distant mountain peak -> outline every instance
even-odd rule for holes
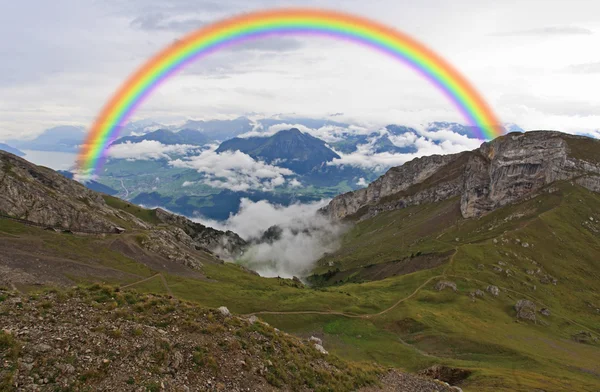
[[[324,141],[302,132],[298,128],[293,128],[288,130],[282,130],[271,136],[264,137],[235,138],[223,142],[216,151],[218,153],[229,151],[240,151],[249,155],[254,158],[270,163],[277,161],[280,162],[279,166],[287,168],[299,174],[307,173],[320,167],[336,158],[341,157],[326,145]]]

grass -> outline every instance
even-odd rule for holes
[[[109,206],[129,213],[145,222],[152,224],[161,224],[160,220],[156,217],[156,211],[143,208],[120,199],[112,196],[106,195],[102,195],[102,196],[106,203]]]
[[[417,371],[436,364],[469,369],[473,374],[460,385],[466,391],[561,391],[565,390],[596,391],[600,389],[600,345],[576,343],[571,336],[584,329],[600,336],[599,314],[596,309],[600,308],[600,196],[568,183],[554,184],[555,190],[519,204],[502,208],[481,218],[461,219],[457,199],[382,213],[373,218],[357,223],[344,237],[341,250],[323,259],[316,271],[327,272],[330,262],[342,270],[402,259],[412,254],[455,251],[450,262],[435,268],[373,282],[351,283],[319,288],[296,287],[278,278],[263,278],[243,272],[237,265],[204,263],[202,270],[207,280],[163,274],[175,296],[211,307],[226,306],[235,313],[312,311],[370,315],[386,310],[400,299],[409,298],[381,315],[359,319],[330,314],[260,314],[260,318],[283,330],[306,336],[317,334],[323,337],[326,349],[335,355],[360,363],[371,362]],[[101,242],[39,231],[41,241],[58,238],[54,252],[63,248],[118,268],[133,272],[142,265],[127,264],[120,254],[102,253]],[[517,321],[513,307],[517,300],[527,298],[551,310],[551,317],[537,316],[544,323]],[[131,287],[138,292],[167,293],[159,277]],[[488,294],[473,302],[467,294],[476,289],[484,290],[489,284],[500,287],[501,295],[496,298]],[[0,231],[8,235],[31,235],[33,228],[12,226],[0,219]],[[435,280],[443,278],[457,283],[458,292],[434,290]],[[275,386],[284,374],[286,364],[281,363],[270,381]],[[500,262],[513,273],[509,276],[491,269]],[[559,279],[557,285],[541,282],[546,274]],[[134,297],[123,298],[133,306],[145,309]],[[152,276],[153,271],[140,269],[139,276]],[[539,273],[527,274],[539,268]]]

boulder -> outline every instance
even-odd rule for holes
[[[318,344],[314,344],[315,349],[321,353],[325,355],[328,355],[328,351],[324,349],[324,347],[322,345]]]
[[[218,310],[223,316],[227,317],[231,316],[231,314],[227,307],[223,306],[222,306],[218,308]]]
[[[321,339],[314,336],[311,336],[309,340],[309,341],[317,344],[322,345],[322,341]]]
[[[545,316],[550,316],[551,314],[550,310],[547,308],[543,308],[540,310],[540,314],[544,315]]]
[[[520,299],[516,304],[515,309],[517,313],[517,318],[532,321],[536,321],[536,315],[535,317],[536,309],[536,305],[532,301],[524,299]]]
[[[500,291],[498,287],[493,285],[489,285],[485,290],[491,294],[496,297],[499,295]]]
[[[453,291],[457,291],[457,288],[456,283],[449,281],[438,281],[434,287],[436,289],[434,290],[441,291],[447,288],[451,288]]]

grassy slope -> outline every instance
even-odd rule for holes
[[[596,391],[600,388],[600,349],[598,344],[577,344],[570,336],[584,329],[600,335],[600,316],[596,310],[600,305],[600,213],[600,196],[566,183],[556,192],[549,193],[515,206],[506,207],[480,219],[462,220],[458,215],[456,200],[385,213],[359,224],[346,235],[343,250],[331,256],[338,267],[345,268],[398,259],[416,252],[437,252],[455,249],[456,253],[448,264],[436,268],[374,282],[341,285],[318,289],[300,288],[288,280],[267,279],[247,274],[234,265],[205,264],[203,268],[207,279],[199,280],[164,274],[170,289],[177,296],[212,307],[224,305],[239,313],[263,311],[299,311],[344,312],[363,316],[384,311],[401,299],[407,299],[379,316],[355,318],[332,314],[260,314],[261,318],[284,330],[304,335],[317,334],[324,336],[325,348],[344,357],[358,361],[372,361],[416,371],[435,363],[440,363],[472,369],[474,373],[462,386],[465,391],[529,391],[535,388],[551,391],[573,390]],[[528,298],[551,309],[552,315],[548,318],[538,315],[548,325],[516,322],[513,306],[520,298]],[[501,294],[497,299],[489,295],[474,302],[465,294],[475,289],[484,289],[489,284],[500,286]],[[458,283],[459,293],[433,291],[434,280],[443,276]],[[166,292],[159,279],[154,278],[134,287],[141,291]],[[506,262],[513,273],[512,277],[492,271],[491,265],[499,261]],[[21,236],[20,230],[36,230],[11,223],[13,230],[0,225],[0,232]],[[540,276],[547,273],[559,279],[557,285],[539,283]],[[78,252],[85,252],[85,242],[93,239],[74,237],[84,242],[75,245]],[[542,269],[542,274],[528,275],[525,270]],[[117,268],[130,268],[129,264],[112,261]],[[48,236],[60,237],[60,234],[44,232]],[[157,271],[147,271],[143,276],[150,276]]]

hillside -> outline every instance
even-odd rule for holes
[[[278,166],[287,168],[299,174],[304,174],[321,167],[335,158],[340,158],[340,156],[327,147],[323,141],[312,136],[301,132],[298,129],[294,128],[286,131],[281,131],[269,137],[236,138],[223,142],[216,152],[233,151],[238,150],[247,154],[256,159],[262,160],[268,163],[278,162]]]
[[[0,285],[13,290],[2,293],[1,309],[19,296],[28,310],[57,312],[53,315],[0,309],[20,331],[34,328],[32,320],[39,319],[30,341],[50,345],[42,332],[60,336],[63,319],[75,319],[57,294],[34,294],[41,288],[105,283],[117,289],[100,287],[67,293],[66,298],[83,296],[81,308],[104,311],[106,306],[116,307],[111,320],[123,333],[117,338],[101,330],[91,338],[110,351],[121,338],[126,347],[134,338],[127,331],[149,325],[162,329],[173,348],[180,341],[188,361],[183,370],[189,379],[193,358],[189,338],[209,344],[232,334],[244,338],[243,322],[253,316],[303,340],[318,337],[334,364],[343,357],[340,369],[362,369],[357,373],[342,371],[336,381],[355,386],[379,376],[381,385],[373,384],[364,390],[444,390],[442,386],[401,373],[406,371],[445,381],[465,391],[596,391],[600,389],[600,193],[595,193],[598,141],[555,133],[534,133],[507,136],[484,145],[480,150],[450,156],[422,158],[390,171],[363,193],[370,204],[346,203],[343,208],[357,210],[343,217],[353,223],[339,250],[320,260],[308,285],[292,279],[263,278],[231,263],[223,264],[201,246],[214,238],[192,222],[160,210],[145,210],[115,198],[96,194],[71,181],[8,154],[1,160],[0,201],[7,195],[20,195],[10,203],[0,204],[0,210],[23,198],[35,202],[18,204],[23,216],[39,217],[38,205],[50,216],[54,210],[64,221],[91,227],[59,208],[58,199],[83,216],[127,228],[124,234],[63,233],[0,217]],[[242,331],[229,323],[224,335],[208,333],[206,338],[191,337],[171,316],[167,327],[158,318],[187,306],[209,308],[226,307],[241,318]],[[318,385],[298,384],[281,369],[271,378],[257,379],[256,390],[269,390],[282,381],[283,389],[314,390]],[[136,304],[148,299],[137,299],[129,306],[121,298],[149,295],[158,314],[140,322]],[[133,385],[182,379],[161,374],[159,366],[148,374],[135,367]],[[208,350],[228,377],[235,355],[224,356],[217,343]],[[104,351],[86,353],[78,342],[78,354],[112,367],[113,359]],[[216,311],[193,310],[200,324],[223,321]],[[259,343],[268,360],[298,363],[284,351],[272,352]],[[18,346],[10,337],[3,337],[5,353]],[[104,313],[97,313],[98,324],[110,332]],[[340,390],[323,377],[322,390]],[[26,340],[23,359],[35,356]],[[464,191],[475,196],[463,201]],[[348,202],[356,194],[340,196]],[[42,361],[25,361],[37,367]],[[471,194],[469,184],[479,184]],[[219,236],[235,234],[213,231]]]

